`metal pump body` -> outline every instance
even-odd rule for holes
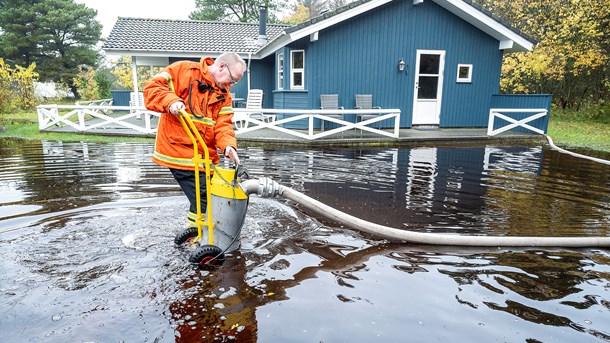
[[[230,253],[240,247],[240,241],[239,237],[241,229],[245,220],[249,199],[248,195],[244,191],[239,184],[239,180],[235,176],[237,171],[234,169],[227,169],[216,167],[214,176],[212,177],[211,184],[212,216],[214,227],[213,234],[214,244],[224,251],[224,253]],[[204,229],[202,241],[208,241],[207,233]]]

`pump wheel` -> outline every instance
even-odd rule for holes
[[[198,235],[198,229],[195,227],[191,227],[182,231],[175,236],[174,243],[179,246],[186,243],[190,244]]]
[[[202,268],[206,268],[214,266],[219,266],[225,261],[225,257],[222,251],[219,247],[212,245],[204,245],[195,249],[191,254],[189,258],[189,262]]]

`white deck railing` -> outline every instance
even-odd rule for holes
[[[487,136],[493,136],[512,129],[516,127],[522,127],[543,135],[544,131],[527,124],[525,124],[542,117],[546,116],[548,112],[547,109],[496,109],[492,108],[490,111]],[[520,120],[512,118],[506,115],[506,113],[533,113],[533,114]],[[494,121],[496,117],[504,120],[512,124],[510,124],[494,129]]]
[[[127,106],[98,106],[76,105],[39,105],[37,107],[39,130],[44,130],[56,126],[69,126],[79,132],[91,131],[95,129],[111,129],[124,128],[147,134],[155,133],[158,129],[150,123],[153,117],[159,117],[160,113],[147,110],[143,107],[138,108]],[[118,111],[132,111],[129,113],[115,113]],[[139,119],[142,114],[144,116],[144,120]],[[107,114],[113,111],[112,115]]]
[[[75,102],[75,105],[80,106],[102,106],[106,107],[108,106],[112,106],[113,102],[113,98],[108,98],[110,99],[89,100],[83,100]]]
[[[234,120],[243,120],[246,124],[235,130],[236,135],[263,129],[270,129],[293,136],[309,140],[313,140],[322,138],[345,131],[355,129],[393,138],[399,138],[400,109],[344,110],[300,110],[278,109],[262,109],[258,112],[266,116],[279,117],[283,114],[283,118],[268,122],[262,120],[263,116],[249,115],[253,111],[240,108],[235,108]],[[160,117],[160,113],[147,110],[143,107],[119,106],[58,105],[39,105],[37,109],[39,125],[39,130],[43,130],[58,126],[69,126],[79,132],[92,131],[96,129],[111,129],[124,128],[147,134],[155,133],[157,129],[155,124],[150,121],[155,117]],[[315,119],[323,120],[337,124],[339,126],[324,131],[314,130]],[[374,127],[387,120],[393,120],[393,126],[391,130],[384,130]],[[345,120],[348,115],[354,117],[366,115],[368,119],[356,122]],[[143,114],[145,120],[139,120]]]
[[[263,129],[270,129],[307,140],[313,140],[322,138],[349,130],[356,129],[392,138],[399,138],[400,118],[400,109],[340,110],[300,110],[278,109],[263,109],[256,111],[256,115],[248,114],[254,112],[250,109],[234,108],[235,113],[234,121],[241,121],[245,122],[235,131],[236,135]],[[336,123],[338,127],[322,131],[314,131],[315,119]],[[371,127],[389,119],[393,120],[393,128],[389,131]],[[345,120],[347,115],[361,116],[365,115],[370,119],[354,122]],[[265,121],[261,118],[271,116],[280,117],[282,114],[283,118],[272,121]]]

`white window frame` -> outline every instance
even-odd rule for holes
[[[291,59],[290,66],[291,64],[290,77],[291,89],[304,89],[305,80],[304,78],[305,72],[304,74],[305,58],[305,50],[292,50],[291,53]],[[294,54],[296,53],[301,53],[303,58],[303,67],[301,68],[295,68],[294,65],[294,59],[295,61]],[[295,85],[295,74],[296,74],[299,73],[302,75],[301,79],[303,84],[299,85]]]
[[[284,53],[279,53],[277,56],[277,89],[279,90],[283,90],[284,72]]]
[[[468,83],[472,82],[472,71],[473,65],[471,64],[459,64],[457,65],[456,82],[459,83]],[[460,69],[465,67],[468,68],[468,73],[467,77],[460,77]]]

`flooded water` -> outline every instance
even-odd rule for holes
[[[0,331],[4,342],[444,342],[561,342],[610,341],[610,251],[606,249],[537,249],[440,247],[389,242],[335,225],[285,199],[263,199],[252,195],[242,234],[242,247],[215,270],[197,270],[187,264],[188,251],[173,247],[173,237],[184,228],[188,203],[168,171],[150,162],[153,144],[97,144],[0,140]],[[434,146],[353,150],[298,150],[243,148],[239,154],[251,178],[266,176],[350,214],[384,225],[416,231],[475,235],[610,236],[610,167],[559,153],[542,146],[477,145]]]

